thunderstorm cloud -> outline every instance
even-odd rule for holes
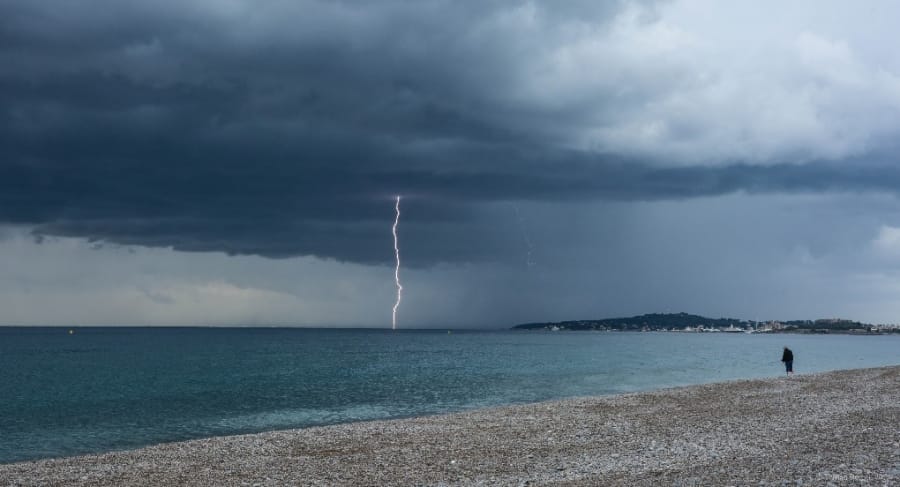
[[[847,228],[865,223],[858,240],[784,242],[779,255],[728,256],[773,265],[782,257],[809,263],[826,259],[829,276],[855,267],[873,268],[879,256],[892,255],[898,221],[891,203],[900,191],[900,59],[894,50],[900,39],[892,20],[900,17],[900,5],[883,0],[856,5],[845,2],[584,1],[298,0],[247,1],[0,0],[0,225],[26,229],[35,239],[72,237],[96,243],[280,259],[310,257],[363,266],[387,266],[394,260],[389,235],[394,195],[404,195],[404,264],[423,271],[450,264],[449,276],[468,265],[518,262],[533,251],[537,264],[554,261],[550,248],[584,259],[602,247],[606,257],[595,267],[606,276],[594,294],[636,293],[637,283],[655,279],[643,266],[679,262],[671,272],[690,272],[697,243],[685,244],[687,232],[713,242],[715,230],[693,227],[698,219],[723,225],[744,218],[745,229],[765,220],[775,238],[809,220],[790,211],[843,211]],[[632,241],[626,246],[606,234],[646,234],[640,228],[666,228],[679,255]],[[696,282],[652,302],[675,306],[690,301],[679,292],[703,292]],[[509,291],[499,302],[516,308],[518,290],[496,277]],[[553,309],[596,309],[558,297]],[[595,275],[572,275],[573,284],[588,290]],[[804,229],[804,235],[824,235],[832,223]],[[161,306],[172,300],[150,290],[145,296]],[[763,287],[768,277],[734,271]],[[710,200],[730,213],[708,215]],[[621,311],[642,311],[637,298]],[[611,275],[628,282],[617,288]]]

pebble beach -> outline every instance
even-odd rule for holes
[[[900,486],[900,365],[757,380],[746,380],[602,397],[589,397],[400,420],[375,421],[163,444],[128,451],[0,465],[0,485],[22,486],[221,485],[273,486],[278,485],[573,485],[661,485],[684,486],[715,485],[873,485]]]

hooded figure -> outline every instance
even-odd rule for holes
[[[785,363],[786,374],[789,375],[793,374],[793,370],[792,366],[793,360],[793,353],[789,348],[785,346],[783,351],[783,355],[781,361]]]

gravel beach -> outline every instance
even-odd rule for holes
[[[0,465],[0,485],[75,485],[98,486],[143,485],[560,485],[817,485],[900,485],[900,366],[692,386],[626,395],[574,399],[401,420],[378,421],[172,443],[123,452]]]

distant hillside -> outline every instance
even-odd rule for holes
[[[731,318],[720,318],[716,319],[685,313],[665,314],[653,313],[633,317],[600,319],[596,320],[580,320],[549,323],[531,323],[518,325],[512,328],[525,330],[536,329],[550,329],[554,327],[567,330],[640,330],[644,329],[655,330],[684,329],[688,327],[695,328],[699,327],[710,328],[727,327],[731,326],[740,327],[747,325],[744,321]]]
[[[842,319],[830,319],[756,322],[730,318],[710,318],[681,312],[683,313],[654,313],[630,317],[589,320],[579,320],[555,322],[541,322],[516,325],[512,329],[523,330],[564,330],[581,331],[585,330],[636,331],[679,331],[689,329],[695,330],[700,329],[715,331],[741,329],[749,329],[776,332],[825,333],[867,333],[873,330],[873,325]],[[879,329],[878,332],[889,332],[893,330]]]

